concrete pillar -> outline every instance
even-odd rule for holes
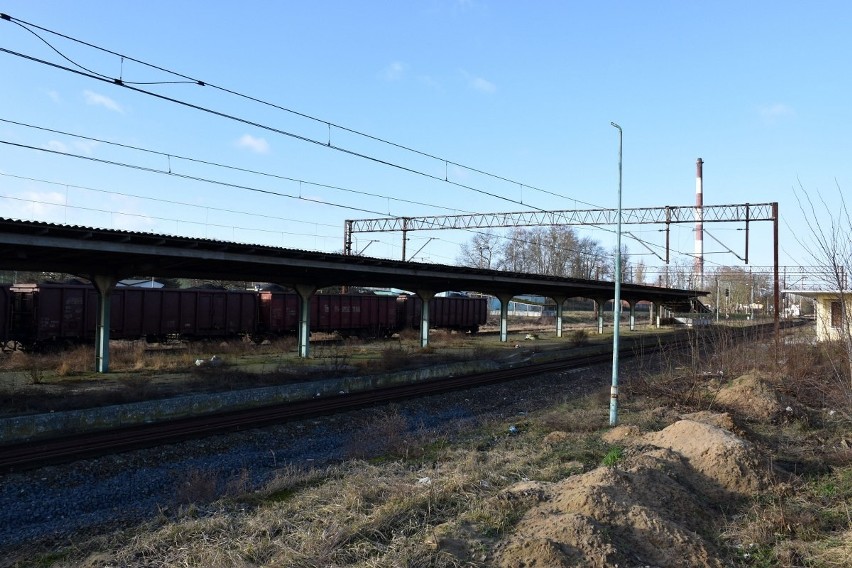
[[[309,339],[310,335],[310,301],[317,288],[311,285],[296,285],[294,288],[298,295],[300,300],[298,338],[298,343],[299,357],[304,358],[309,357],[310,347]]]
[[[595,304],[596,308],[598,329],[598,334],[603,334],[604,324],[604,311],[606,300],[604,299],[594,299]]]
[[[435,296],[435,292],[430,290],[417,290],[415,294],[420,298],[422,306],[421,308],[420,329],[420,348],[426,348],[429,344],[429,334],[430,322],[429,301]]]
[[[630,331],[635,331],[635,316],[636,300],[628,300],[629,306],[629,327]]]
[[[111,294],[118,281],[117,277],[106,275],[92,275],[91,279],[97,291],[97,303],[95,339],[95,350],[96,372],[106,374],[109,370],[109,351]]]
[[[653,303],[653,311],[652,309],[653,316],[652,316],[654,320],[653,324],[658,330],[661,326],[661,316],[663,307],[661,304]]]
[[[500,326],[500,342],[508,342],[508,310],[510,302],[514,296],[509,294],[498,294],[497,297],[500,301],[501,305]]]
[[[563,335],[563,319],[564,303],[566,298],[562,296],[554,296],[552,297],[556,304],[556,334],[557,338],[561,338]]]

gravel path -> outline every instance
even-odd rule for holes
[[[194,478],[210,479],[218,485],[211,493],[220,493],[234,487],[250,491],[261,488],[284,466],[320,466],[346,459],[354,446],[365,448],[364,434],[371,422],[387,414],[388,407],[347,412],[333,416],[198,440],[14,474],[0,476],[0,566],[7,566],[22,558],[36,546],[47,549],[68,545],[81,536],[96,534],[134,525],[162,514],[169,515],[190,499]],[[601,367],[544,375],[535,379],[439,395],[395,404],[393,410],[404,418],[410,431],[437,428],[449,423],[458,424],[469,418],[474,425],[484,418],[509,419],[606,386],[609,382],[609,368]]]

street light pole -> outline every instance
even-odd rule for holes
[[[618,196],[617,229],[617,238],[614,285],[615,289],[614,308],[614,325],[612,371],[612,380],[610,404],[610,426],[615,426],[617,422],[618,394],[619,335],[620,329],[621,305],[621,233],[622,211],[622,152],[623,134],[622,129],[618,124],[611,122],[612,126],[619,130],[619,162],[618,167],[619,173]]]

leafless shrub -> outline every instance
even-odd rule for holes
[[[45,366],[43,362],[36,357],[28,357],[21,363],[26,363],[26,370],[30,380],[33,385],[38,385],[44,383],[45,373]]]
[[[326,479],[337,477],[339,474],[336,466],[325,468],[308,468],[288,464],[278,468],[274,476],[258,493],[258,498],[271,502],[279,502],[289,499],[297,490],[314,485]],[[273,452],[270,457],[274,465],[276,458]]]
[[[383,454],[400,455],[405,455],[410,445],[407,420],[394,408],[389,411],[384,412],[358,430],[354,432],[346,447],[346,453],[350,458],[363,459]]]
[[[386,371],[398,369],[403,367],[409,362],[410,352],[401,345],[394,345],[383,349],[380,354],[379,368]]]
[[[183,477],[178,479],[175,488],[175,495],[177,503],[190,504],[201,503],[210,501],[214,499],[218,496],[218,486],[219,476],[217,472],[194,469],[186,473]]]
[[[469,337],[464,331],[452,330],[433,330],[430,334],[430,344],[433,344],[438,347],[447,348],[460,348],[468,343]]]
[[[235,496],[245,495],[251,488],[251,480],[250,471],[246,468],[242,468],[238,473],[228,479],[224,491],[226,495]]]
[[[94,352],[91,347],[81,346],[76,346],[65,350],[58,354],[59,361],[56,370],[57,376],[64,377],[91,371],[94,367]]]
[[[420,337],[420,332],[419,328],[406,328],[399,331],[397,335],[400,341],[411,342],[418,341]]]
[[[843,344],[839,342],[825,342],[817,345],[799,344],[785,345],[783,349],[784,371],[784,380],[779,382],[779,389],[785,394],[810,407],[835,409],[848,420],[852,419],[852,390],[846,388],[845,378],[847,373],[843,366],[845,358]]]
[[[314,347],[313,354],[314,359],[322,361],[324,367],[329,370],[337,372],[349,368],[353,349],[349,344],[321,344]]]
[[[800,210],[809,230],[806,234],[793,233],[799,243],[824,269],[825,276],[823,286],[835,293],[839,301],[840,319],[837,331],[842,346],[843,362],[838,365],[838,374],[842,373],[842,387],[850,392],[845,398],[852,399],[852,313],[848,279],[847,275],[852,265],[852,220],[843,191],[837,186],[838,204],[829,205],[820,191],[806,191],[800,183],[799,191],[795,191]]]
[[[577,347],[583,346],[589,344],[589,337],[588,332],[584,329],[578,329],[571,332],[569,336],[569,340],[572,346]]]

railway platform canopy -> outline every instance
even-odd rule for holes
[[[119,280],[134,276],[179,277],[218,280],[272,282],[293,288],[301,296],[303,309],[316,290],[330,286],[392,287],[411,291],[426,300],[443,291],[473,291],[497,296],[502,304],[501,339],[506,340],[506,313],[509,300],[516,295],[535,294],[553,298],[557,305],[557,334],[561,336],[561,307],[566,299],[578,297],[593,299],[601,307],[614,296],[614,282],[560,277],[435,264],[429,264],[194,238],[0,218],[0,270],[59,271],[90,279],[98,290],[99,301],[96,355],[98,371],[106,371],[108,364],[109,313],[109,302],[105,301]],[[706,292],[622,283],[621,298],[633,308],[638,301],[648,301],[658,306],[682,305],[703,296]],[[309,328],[306,308],[300,320],[300,354],[307,357]],[[421,324],[421,344],[428,344],[428,309],[424,309]]]

